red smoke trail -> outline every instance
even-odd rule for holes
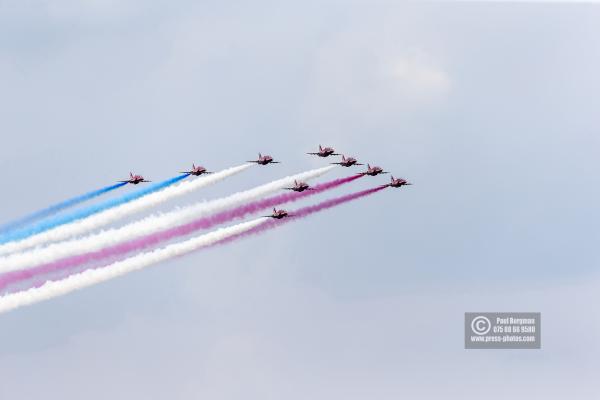
[[[231,236],[218,242],[213,245],[225,244],[238,239],[244,237],[264,232],[300,218],[304,218],[315,213],[373,194],[386,188],[388,186],[380,186],[378,187],[357,192],[324,201],[315,205],[304,207],[294,212],[290,212],[290,217],[285,218],[278,220],[275,219],[269,220],[258,226],[242,233]]]
[[[206,217],[200,218],[189,223],[161,231],[99,250],[57,260],[28,269],[8,272],[0,275],[0,289],[20,282],[47,274],[81,266],[92,261],[99,261],[109,258],[124,256],[128,253],[141,250],[181,236],[190,234],[202,229],[207,229],[220,224],[255,213],[259,211],[285,203],[295,201],[339,186],[354,181],[364,175],[355,175],[334,180],[314,186],[312,190],[306,190],[302,192],[291,192],[256,201]]]

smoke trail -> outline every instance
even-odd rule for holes
[[[215,231],[152,251],[140,254],[98,269],[90,269],[57,281],[48,281],[41,286],[10,294],[0,297],[0,313],[60,296],[125,274],[174,257],[180,256],[201,248],[228,243],[234,240],[265,231],[282,225],[298,218],[303,218],[313,214],[372,194],[384,189],[385,185],[354,193],[325,201],[315,205],[302,208],[293,213],[294,218],[275,220],[256,219],[229,227],[219,229]]]
[[[287,193],[254,202],[231,209],[206,217],[197,219],[189,223],[152,234],[112,246],[106,247],[99,250],[69,257],[40,265],[30,269],[10,272],[0,275],[0,289],[4,289],[6,286],[38,276],[67,269],[71,267],[78,266],[94,261],[123,256],[131,252],[145,249],[178,237],[184,236],[195,232],[201,229],[207,229],[230,221],[236,218],[241,218],[264,209],[284,203],[298,200],[334,188],[362,177],[362,175],[354,175],[349,177],[338,179],[314,186],[310,191]]]
[[[164,214],[151,216],[118,228],[111,229],[83,238],[52,244],[46,247],[23,253],[14,254],[8,257],[0,258],[0,272],[6,272],[34,266],[42,263],[46,265],[62,258],[84,253],[93,252],[115,244],[149,234],[171,226],[184,224],[207,215],[244,204],[280,190],[293,184],[294,180],[309,180],[319,177],[337,167],[333,166],[327,166],[290,176],[244,191],[219,199],[203,202]],[[269,207],[286,202],[288,198],[299,198],[312,194],[315,190],[299,193],[293,192],[275,196],[271,203],[262,203],[262,207]],[[317,186],[321,191],[357,178],[350,177]],[[248,210],[244,214],[252,211]]]
[[[0,313],[60,296],[128,273],[137,270],[144,268],[153,264],[186,254],[202,247],[208,246],[226,238],[231,235],[235,235],[265,223],[261,218],[236,225],[219,229],[215,231],[178,243],[172,244],[163,248],[140,254],[99,269],[90,269],[80,273],[72,275],[64,279],[55,281],[49,281],[38,287],[0,297]]]
[[[102,203],[90,206],[67,215],[55,217],[47,220],[44,220],[30,226],[0,235],[0,243],[5,243],[26,238],[35,234],[43,232],[87,217],[131,201],[165,188],[187,177],[189,174],[183,174],[151,185],[137,191],[129,193],[117,198],[108,200]]]
[[[19,251],[50,242],[58,241],[99,228],[124,217],[162,203],[170,199],[184,195],[204,187],[218,182],[226,178],[241,172],[253,166],[253,164],[242,164],[242,165],[229,168],[210,175],[192,180],[181,182],[177,185],[170,186],[162,190],[137,199],[72,223],[63,225],[20,241],[0,245],[0,255]]]
[[[71,207],[109,192],[128,184],[124,182],[121,182],[116,184],[99,189],[64,201],[41,210],[4,225],[0,229],[0,234],[7,232],[31,223],[37,220],[49,217],[67,208]]]
[[[360,198],[365,197],[380,191],[386,188],[386,186],[379,186],[374,188],[353,193],[324,201],[320,203],[302,208],[290,213],[290,217],[278,220],[273,219],[246,231],[226,237],[216,244],[224,244],[239,238],[264,232],[289,222],[309,216],[313,214]]]

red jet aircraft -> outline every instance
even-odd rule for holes
[[[304,182],[300,181],[299,183],[297,180],[294,180],[294,186],[292,187],[284,188],[287,190],[292,190],[296,192],[302,192],[306,190],[315,190],[311,188],[310,188],[308,184]]]
[[[199,176],[203,174],[211,174],[212,172],[207,171],[205,167],[201,166],[195,166],[195,164],[193,164],[192,170],[189,171],[179,172],[182,173],[197,176]]]
[[[331,155],[339,155],[337,152],[336,154],[334,149],[330,147],[326,147],[324,149],[320,144],[319,146],[319,151],[315,153],[308,153],[306,154],[312,155],[316,155],[320,157],[327,157]]]
[[[267,216],[263,216],[267,218],[281,219],[290,216],[287,211],[283,210],[284,209],[276,210],[274,207],[272,215]]]
[[[379,174],[384,174],[389,173],[384,171],[383,171],[381,167],[375,166],[371,167],[370,164],[367,164],[368,168],[366,172],[362,172],[361,174],[364,175],[375,176]]]
[[[128,183],[136,185],[143,182],[150,182],[152,181],[145,180],[143,176],[139,175],[133,175],[130,171],[130,179],[128,180],[122,181],[118,181],[124,183]]]
[[[342,161],[340,162],[330,163],[333,164],[339,165],[345,167],[349,167],[355,165],[365,165],[363,164],[357,163],[357,161],[355,158],[351,157],[346,158],[343,154],[342,157]]]
[[[276,161],[275,160],[274,162],[272,157],[268,155],[264,155],[264,156],[259,153],[258,156],[259,156],[257,160],[247,161],[248,162],[256,163],[260,165],[266,165],[272,163],[280,163]]]
[[[391,177],[391,182],[388,184],[384,186],[388,187],[399,188],[402,186],[409,185],[413,185],[404,179],[400,178],[396,178],[396,180],[392,175]]]

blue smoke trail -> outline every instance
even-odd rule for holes
[[[140,190],[84,208],[67,215],[50,218],[24,228],[9,232],[0,234],[0,244],[23,239],[36,234],[52,229],[56,227],[76,221],[106,210],[134,200],[169,186],[189,176],[189,174],[183,174],[167,180],[150,185]]]
[[[7,232],[31,223],[35,221],[49,217],[65,209],[94,198],[128,184],[124,183],[119,183],[96,190],[61,202],[36,212],[21,218],[21,219],[8,223],[0,227],[0,234]]]

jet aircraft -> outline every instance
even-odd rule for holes
[[[346,158],[343,154],[342,157],[342,161],[340,162],[335,162],[330,164],[334,164],[339,165],[345,167],[349,167],[355,165],[365,165],[363,164],[357,163],[357,161],[355,158],[351,157]]]
[[[394,178],[392,175],[391,178],[391,182],[385,185],[387,187],[399,188],[406,185],[412,185],[412,183],[410,183],[404,179],[400,178]]]
[[[248,162],[256,163],[260,165],[265,165],[273,163],[279,163],[278,161],[274,161],[272,157],[269,155],[264,155],[264,156],[260,153],[258,154],[258,158],[257,160],[247,161]]]
[[[275,208],[273,208],[273,212],[271,215],[265,216],[263,217],[269,218],[280,219],[285,218],[290,216],[287,211],[282,209],[278,210]]]
[[[371,167],[370,164],[366,164],[368,168],[366,172],[363,172],[359,174],[364,175],[375,176],[381,174],[385,174],[389,172],[382,171],[384,170],[380,167],[376,166]]]
[[[315,190],[311,188],[310,187],[306,182],[305,182],[294,180],[294,186],[292,187],[284,188],[287,190],[292,190],[296,192],[302,192],[306,190]]]
[[[132,184],[136,185],[140,183],[150,182],[152,181],[146,180],[145,180],[143,176],[139,175],[134,175],[131,171],[130,173],[130,178],[129,180],[119,181],[119,182]]]
[[[193,164],[192,169],[189,171],[184,171],[179,173],[182,173],[197,176],[199,176],[203,174],[211,174],[212,172],[207,171],[205,167],[201,166],[195,166],[195,164]]]
[[[337,152],[336,154],[334,149],[330,147],[325,147],[323,148],[320,144],[319,147],[319,151],[317,152],[310,152],[306,154],[312,155],[316,155],[320,157],[327,157],[331,155],[339,155]]]

